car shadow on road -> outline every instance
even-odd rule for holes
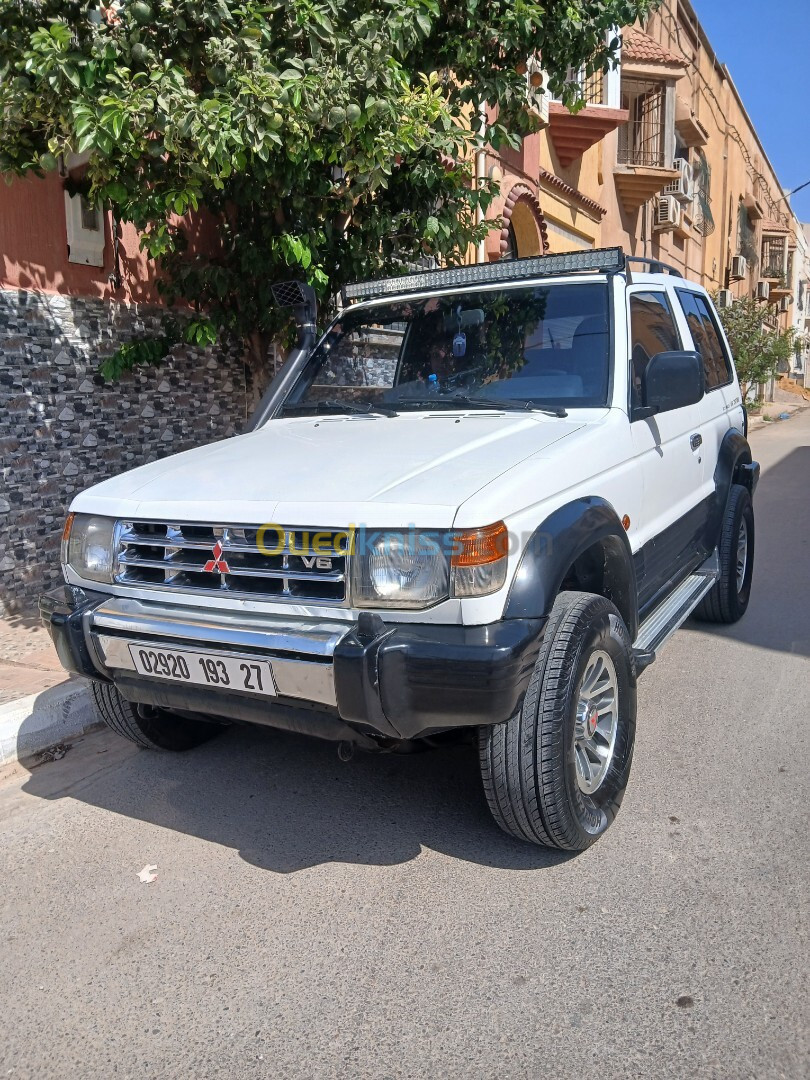
[[[269,729],[233,727],[202,747],[184,754],[145,752],[106,732],[89,736],[62,760],[33,770],[24,785],[25,792],[47,800],[70,798],[119,814],[237,849],[246,861],[263,869],[284,874],[331,862],[385,866],[407,862],[427,848],[479,865],[503,869],[527,870],[555,866],[572,856],[512,839],[496,827],[485,804],[475,751],[470,746],[452,746],[409,755],[357,754],[349,763],[340,761],[334,744]]]
[[[782,460],[764,473],[754,498],[756,532],[754,572],[750,604],[744,617],[734,625],[713,625],[691,620],[685,625],[689,629],[770,650],[810,657],[810,505],[808,501],[808,479],[810,475],[810,445],[795,449]]]

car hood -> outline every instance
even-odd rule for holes
[[[342,526],[363,522],[382,528],[412,523],[444,528],[452,524],[456,510],[469,497],[512,467],[582,428],[582,421],[550,417],[540,413],[448,412],[396,416],[348,416],[289,418],[271,421],[257,431],[174,455],[104,481],[76,497],[72,510],[143,519],[255,523],[276,522],[288,525]]]

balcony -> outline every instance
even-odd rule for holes
[[[582,73],[579,80],[585,104],[578,112],[572,112],[560,102],[555,101],[549,102],[549,131],[560,165],[565,168],[582,156],[588,149],[629,119],[627,110],[609,105],[610,95],[609,79],[614,73],[597,72],[586,78]]]
[[[771,303],[780,301],[784,298],[793,295],[790,287],[791,263],[787,245],[787,235],[764,235],[762,240],[761,259],[761,276],[770,282],[769,299]]]
[[[671,154],[673,121],[667,107],[667,89],[664,81],[628,80],[622,85],[622,104],[628,111],[628,120],[619,130],[617,161],[614,176],[618,197],[626,212],[632,212],[679,177],[679,172],[673,168]]]
[[[778,302],[787,297],[792,300],[792,290],[783,277],[776,281],[771,280],[769,298],[770,302]]]

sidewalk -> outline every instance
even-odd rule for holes
[[[67,676],[59,662],[48,634],[35,616],[27,617],[12,617],[0,621],[0,705],[50,688],[65,680]]]
[[[48,748],[74,739],[96,724],[97,720],[83,680],[68,675],[59,662],[48,634],[36,618],[14,617],[0,621],[0,765],[35,756]]]
[[[777,401],[764,403],[760,414],[749,416],[749,433],[753,432],[760,428],[768,427],[792,418],[810,407],[810,403],[795,396],[782,393]]]

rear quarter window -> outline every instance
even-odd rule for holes
[[[696,349],[700,354],[703,362],[706,392],[727,384],[732,380],[733,372],[730,360],[727,354],[713,313],[705,297],[687,290],[675,289],[685,316]]]

